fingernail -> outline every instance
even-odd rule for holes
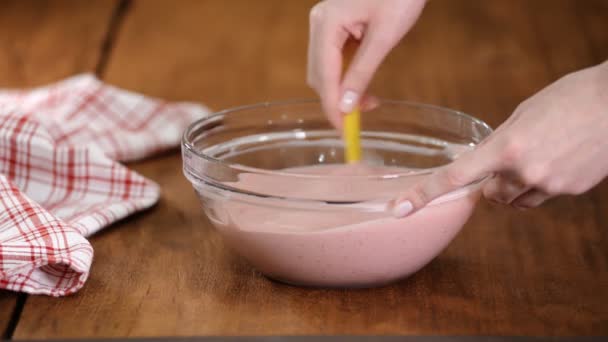
[[[402,218],[406,216],[413,210],[413,206],[411,202],[409,201],[405,201],[398,203],[394,206],[393,211],[393,215],[397,218]]]
[[[339,105],[339,109],[344,113],[348,113],[352,111],[357,103],[358,99],[358,94],[350,90],[346,90],[343,95]]]

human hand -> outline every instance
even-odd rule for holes
[[[342,114],[350,112],[355,105],[360,105],[362,110],[374,106],[375,99],[364,95],[368,85],[380,64],[388,53],[408,31],[413,25],[423,8],[426,0],[326,0],[315,5],[310,12],[310,29],[307,78],[308,83],[320,96],[323,107],[329,119],[335,127],[342,128]],[[351,63],[342,79],[343,47],[350,38],[360,43]]]
[[[547,199],[562,194],[582,194],[600,182],[608,173],[608,61],[600,65],[569,74],[544,89],[518,106],[510,118],[474,150],[467,153],[411,189],[396,200],[393,206],[395,216],[404,217],[420,209],[437,197],[462,187],[490,174],[496,175],[484,186],[483,193],[487,199],[521,208],[537,207]]]

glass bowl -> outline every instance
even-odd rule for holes
[[[265,275],[281,282],[309,286],[336,287],[370,287],[389,283],[412,274],[431,261],[449,244],[469,218],[478,199],[483,178],[438,199],[409,217],[398,219],[393,217],[389,209],[391,201],[410,187],[457,158],[461,153],[471,150],[493,131],[486,123],[460,112],[435,106],[401,101],[382,100],[377,108],[362,115],[362,132],[363,162],[355,165],[344,165],[343,144],[340,133],[331,127],[317,101],[298,100],[285,102],[265,103],[225,110],[195,122],[184,133],[182,144],[183,170],[195,189],[205,213],[229,246]]]

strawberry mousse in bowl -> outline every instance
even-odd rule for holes
[[[295,101],[258,104],[222,111],[193,123],[184,133],[182,147],[184,173],[191,182],[201,202],[202,209],[230,248],[266,276],[281,282],[306,286],[337,287],[369,287],[383,285],[406,277],[416,272],[440,254],[459,232],[473,212],[484,178],[436,199],[424,208],[405,218],[395,218],[390,209],[392,201],[409,188],[472,149],[493,131],[486,123],[460,112],[435,106],[401,101],[382,100],[378,107],[361,115],[363,161],[353,164],[344,164],[342,134],[330,126],[318,101]]]

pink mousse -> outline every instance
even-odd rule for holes
[[[334,200],[354,199],[361,200],[377,200],[364,205],[345,205],[292,206],[277,200],[251,200],[223,199],[210,203],[214,214],[209,216],[231,247],[267,276],[288,283],[312,286],[345,287],[365,287],[381,285],[406,277],[419,270],[439,254],[453,239],[470,216],[478,197],[478,191],[464,193],[443,201],[438,201],[409,217],[398,219],[391,217],[389,212],[382,210],[388,200],[424,176],[402,177],[392,181],[361,178],[355,181],[347,176],[382,175],[395,174],[396,168],[340,165],[327,165],[289,169],[284,172],[306,175],[331,175],[344,176],[331,180],[324,178],[295,182],[286,179],[252,174],[241,175],[239,181],[229,185],[245,190],[271,192],[275,195],[296,198]]]

